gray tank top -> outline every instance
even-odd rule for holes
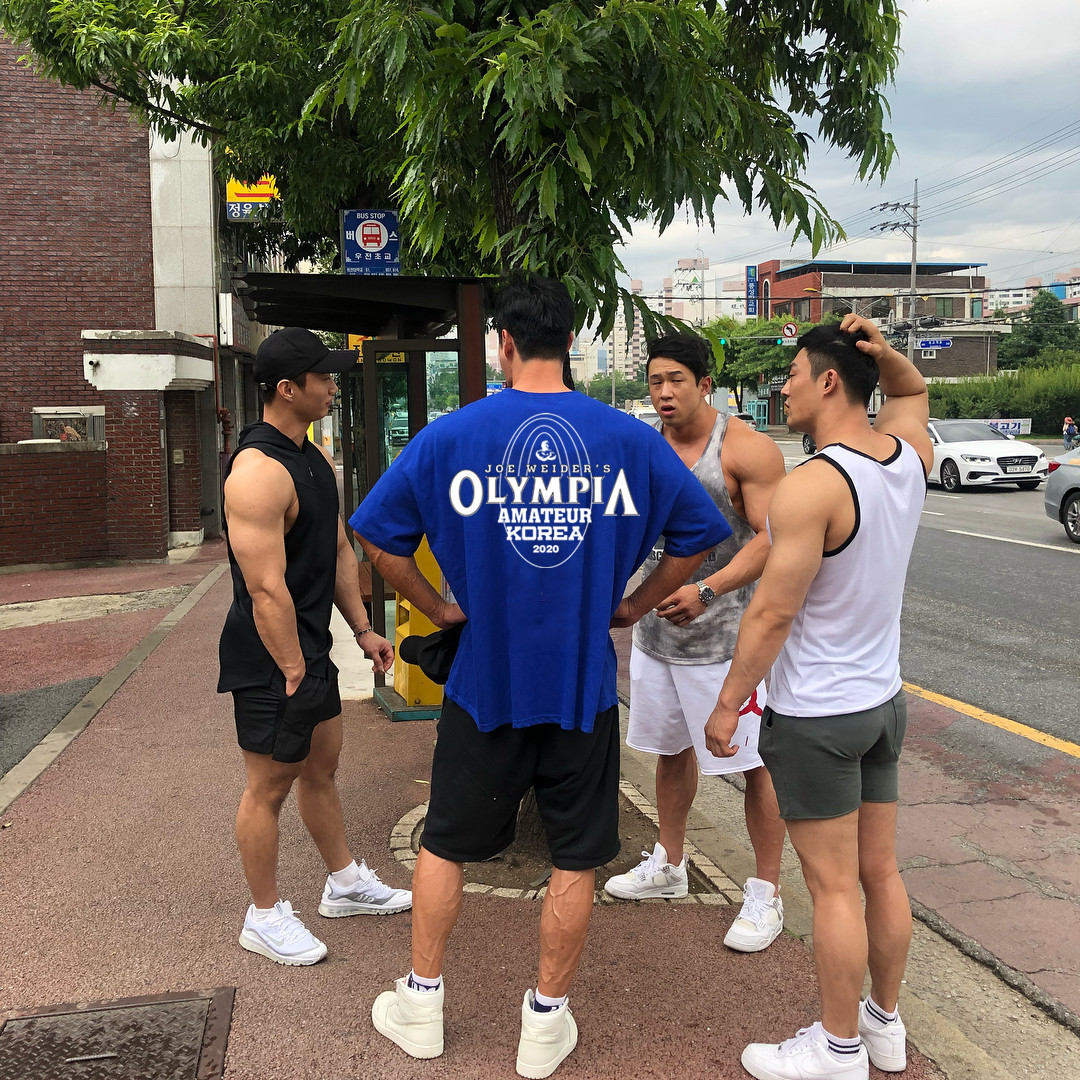
[[[685,627],[677,627],[650,611],[634,627],[633,642],[638,649],[655,658],[672,664],[698,665],[728,661],[733,655],[740,620],[752,597],[756,586],[755,582],[729,593],[718,595],[698,618]],[[718,413],[711,435],[699,459],[691,470],[707,491],[733,530],[732,535],[709,552],[691,581],[698,582],[710,576],[726,565],[757,533],[734,509],[726,485],[721,464],[721,452],[728,421],[728,414]],[[643,570],[643,578],[654,569],[663,553],[663,537],[653,550]],[[657,429],[662,429],[662,422],[656,422]]]

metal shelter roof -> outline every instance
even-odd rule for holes
[[[232,274],[232,290],[241,300],[249,317],[263,325],[294,326],[378,336],[391,329],[398,337],[429,338],[443,334],[458,322],[459,285],[484,283],[484,279],[473,278],[246,272]]]

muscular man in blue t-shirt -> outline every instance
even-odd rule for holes
[[[577,1043],[576,1026],[565,999],[583,949],[593,900],[595,869],[618,854],[619,730],[611,625],[629,626],[691,576],[706,552],[732,532],[712,500],[659,433],[637,420],[565,388],[561,372],[574,325],[574,309],[565,285],[530,276],[509,282],[494,300],[493,318],[507,390],[432,423],[411,441],[349,521],[377,569],[395,589],[440,627],[465,623],[446,687],[432,770],[430,804],[413,882],[413,972],[374,1002],[375,1027],[416,1058],[442,1053],[442,959],[460,908],[463,862],[491,858],[512,842],[520,798],[534,788],[554,867],[541,916],[541,951],[537,988],[525,993],[517,1066],[521,1076],[549,1076]],[[412,555],[425,534],[456,599],[448,604],[419,573]],[[624,600],[625,585],[662,533],[666,551],[653,574]]]

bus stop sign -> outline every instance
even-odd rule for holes
[[[369,210],[344,210],[341,216],[341,245],[345,274],[384,275],[398,275],[400,271],[400,237],[397,211]]]

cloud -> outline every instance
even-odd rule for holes
[[[855,164],[838,152],[816,146],[805,178],[850,235],[823,257],[907,261],[911,242],[901,233],[880,235],[871,231],[871,225],[897,215],[870,211],[879,202],[909,202],[916,177],[920,188],[920,259],[969,259],[990,264],[985,272],[1001,285],[1080,266],[1080,219],[1076,219],[1075,180],[1080,164],[1080,131],[1080,80],[1077,76],[1076,43],[1080,38],[1080,4],[1073,0],[1044,0],[1036,17],[1020,15],[1015,4],[999,0],[907,0],[901,40],[903,50],[894,87],[888,92],[898,156],[885,185],[858,182]],[[766,214],[745,215],[729,204],[718,205],[716,232],[679,218],[662,237],[648,224],[639,224],[621,254],[630,276],[643,279],[646,291],[658,288],[679,258],[694,257],[699,246],[724,278],[739,276],[745,263],[810,255],[810,245],[774,229]]]

